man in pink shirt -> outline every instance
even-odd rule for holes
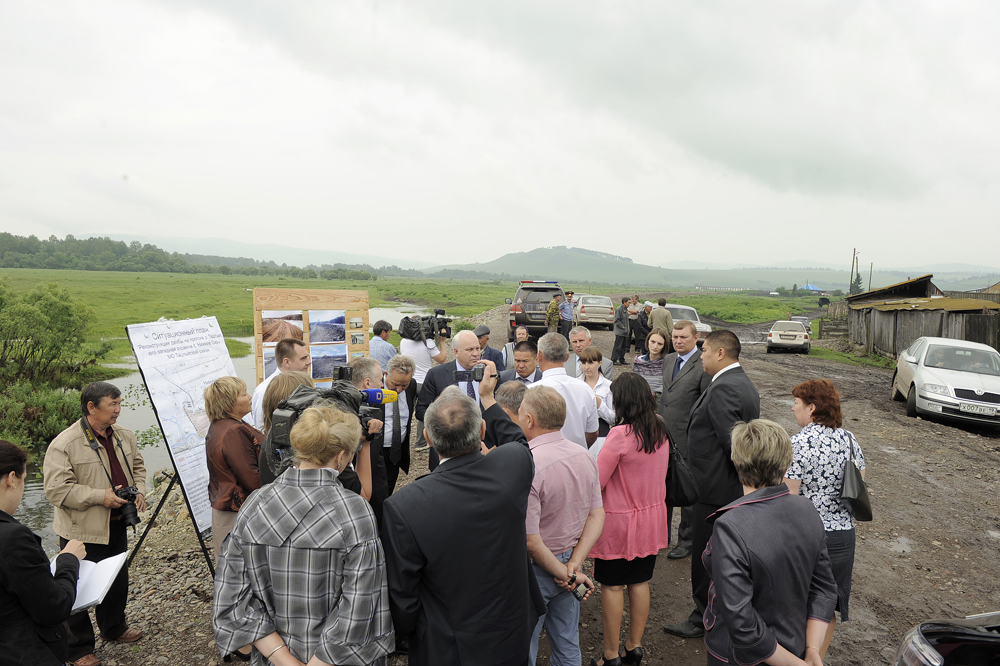
[[[582,565],[601,533],[605,519],[597,465],[593,457],[579,445],[564,439],[560,432],[566,417],[566,402],[555,389],[545,386],[536,386],[526,391],[518,413],[518,421],[528,441],[535,462],[535,472],[528,500],[526,519],[527,547],[546,606],[546,614],[537,621],[529,651],[529,665],[535,665],[541,628],[545,625],[551,648],[550,663],[554,666],[577,666],[582,663],[579,645],[579,602],[572,592],[577,586],[584,586],[587,598],[594,587],[592,581],[582,573]]]

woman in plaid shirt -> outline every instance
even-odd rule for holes
[[[344,489],[337,479],[352,458],[361,438],[359,418],[330,407],[313,407],[304,411],[293,426],[290,439],[298,464],[249,497],[243,505],[229,538],[225,541],[215,586],[213,622],[217,644],[223,655],[229,655],[242,646],[253,644],[252,660],[255,665],[301,666],[304,662],[328,664],[383,664],[394,645],[385,574],[385,562],[372,509],[362,497]]]

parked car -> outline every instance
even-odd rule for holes
[[[786,321],[775,321],[767,335],[766,350],[768,354],[777,349],[796,350],[808,354],[811,348],[810,338],[807,328],[802,322],[785,320]]]
[[[588,294],[576,294],[573,318],[574,325],[599,326],[606,326],[609,331],[613,329],[615,310],[614,305],[610,297]]]
[[[506,298],[504,302],[510,305],[508,336],[508,341],[514,341],[516,327],[522,325],[527,327],[530,336],[537,338],[547,332],[545,321],[546,310],[549,303],[557,293],[565,298],[565,294],[557,281],[521,280],[513,298]]]
[[[899,355],[891,386],[892,400],[906,400],[906,412],[908,416],[936,416],[990,425],[1000,425],[1000,354],[988,345],[960,340],[932,337],[920,337]]]
[[[700,348],[704,339],[712,330],[711,326],[700,321],[698,314],[695,309],[685,305],[667,303],[664,307],[669,310],[673,321],[675,323],[681,320],[689,320],[694,322],[698,333],[698,347]]]
[[[969,616],[963,619],[933,620],[921,623],[906,634],[897,651],[893,666],[964,666],[968,664],[996,665],[1000,660],[1000,613],[995,612]]]

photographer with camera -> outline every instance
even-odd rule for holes
[[[55,508],[53,529],[60,538],[60,547],[64,548],[71,539],[84,542],[87,560],[98,562],[127,550],[127,526],[139,523],[136,513],[145,511],[146,471],[134,432],[115,425],[121,410],[121,391],[108,382],[94,382],[81,391],[82,418],[58,435],[48,447],[43,464],[44,488],[47,499]],[[126,626],[125,610],[128,596],[128,568],[123,566],[100,606],[96,607],[96,618],[101,636],[106,641],[130,643],[142,638],[142,631]],[[70,615],[68,626],[73,634],[69,641],[69,659],[78,666],[99,666],[101,662],[94,654],[96,640],[88,612]]]

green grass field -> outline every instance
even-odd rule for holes
[[[432,308],[444,308],[449,316],[468,317],[502,304],[505,298],[512,297],[517,286],[515,281],[438,280],[418,278],[384,278],[374,282],[235,276],[215,274],[183,274],[71,271],[31,269],[0,269],[0,275],[8,278],[15,289],[28,289],[40,283],[56,282],[74,297],[93,308],[97,316],[89,334],[94,338],[110,339],[114,346],[109,361],[132,354],[125,336],[125,325],[155,321],[160,318],[183,319],[215,315],[226,337],[252,336],[253,332],[252,290],[256,287],[367,290],[371,307],[392,306],[404,302]],[[794,314],[815,305],[815,299],[805,297],[781,299],[742,296],[737,294],[678,294],[670,296],[671,301],[693,306],[700,314],[740,323],[752,323],[783,318],[789,310]],[[574,288],[578,293],[619,294],[625,290],[620,286],[561,284],[566,289]],[[230,351],[235,356],[245,355],[250,349],[243,343],[229,339]],[[637,286],[626,291],[645,293],[654,290]],[[391,340],[399,342],[394,330]]]

